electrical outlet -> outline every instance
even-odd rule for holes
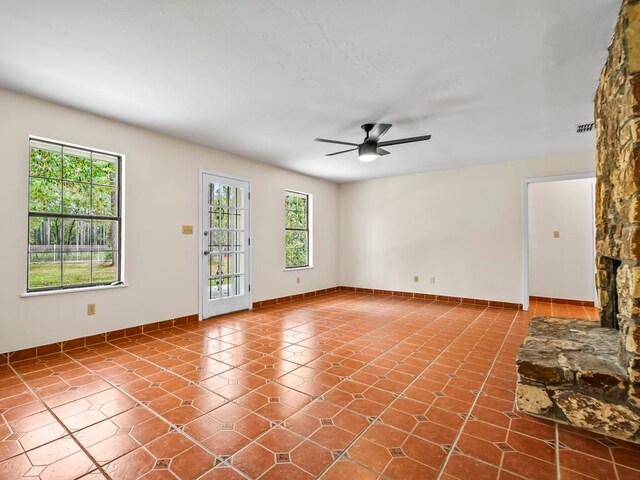
[[[94,304],[87,304],[87,315],[95,315],[96,311],[96,305]]]
[[[418,283],[419,281],[419,277],[418,275],[414,275],[413,279],[414,283]]]
[[[296,277],[296,283],[299,284],[300,282],[300,277],[298,277],[300,276]]]
[[[434,277],[430,277],[430,282],[431,284],[435,284],[436,282],[436,278]]]
[[[560,231],[553,231],[553,238],[560,238]]]
[[[191,225],[182,225],[182,234],[193,234],[193,226]]]

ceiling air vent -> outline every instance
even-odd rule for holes
[[[594,122],[589,123],[581,124],[577,125],[577,133],[583,133],[591,131],[594,129]]]

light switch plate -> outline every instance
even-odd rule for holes
[[[182,234],[193,234],[193,226],[191,225],[182,225]]]
[[[87,304],[87,315],[95,315],[96,311],[96,305],[94,304]]]

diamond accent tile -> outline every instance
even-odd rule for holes
[[[390,448],[388,449],[392,457],[393,457],[397,458],[406,456],[402,449],[401,448],[397,448],[393,447],[395,448]]]
[[[223,423],[221,426],[221,430],[233,430],[234,426],[234,424],[232,423]]]
[[[337,460],[337,459],[344,458],[348,458],[347,454],[343,451],[345,450],[336,450],[332,451],[333,458]]]
[[[270,403],[276,403],[280,401],[279,397],[270,397],[269,400]]]
[[[414,418],[419,422],[427,422],[430,420],[424,415],[416,415]]]
[[[16,441],[20,439],[23,435],[18,433],[13,433],[11,434],[4,439],[7,441]]]
[[[161,469],[168,469],[169,467],[170,460],[168,459],[161,459],[157,460],[154,466],[154,469],[158,470]]]
[[[364,395],[363,395],[359,393],[356,393],[352,395],[355,399],[361,399],[365,398]]]
[[[506,416],[512,419],[516,419],[521,418],[515,412],[509,411],[507,412],[503,412]]]
[[[192,405],[193,401],[191,400],[186,400],[182,401],[181,405],[184,406],[188,406]]]
[[[444,444],[446,445],[441,445],[445,452],[449,453],[451,451],[452,445],[450,444]],[[456,446],[453,451],[453,454],[461,453],[461,452]]]
[[[503,442],[495,443],[495,445],[501,450],[505,452],[509,452],[516,451],[507,443]]]
[[[332,419],[328,418],[325,418],[321,419],[321,424],[324,426],[334,425],[334,423]]]
[[[276,463],[290,463],[290,457],[288,453],[276,453]]]

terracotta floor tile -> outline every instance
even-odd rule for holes
[[[511,480],[526,478],[555,478],[555,437],[557,429],[561,443],[559,468],[564,478],[631,478],[640,477],[640,447],[547,422],[514,411],[515,357],[534,312],[549,314],[576,314],[595,318],[595,309],[561,307],[532,302],[532,313],[461,304],[346,292],[341,292],[158,330],[131,329],[130,336],[0,367],[0,478],[19,478],[24,475],[147,480],[269,478],[414,479],[433,479],[442,468],[441,479],[496,478]],[[96,463],[80,449],[78,442],[95,459]],[[106,477],[97,467],[103,464]]]
[[[354,462],[346,460],[342,460],[334,464],[326,473],[322,478],[326,480],[375,480],[378,478],[378,474]]]
[[[556,478],[556,464],[543,461],[516,451],[513,452],[509,451],[504,453],[502,468],[512,473],[535,480],[550,480]]]
[[[252,478],[257,478],[276,464],[276,458],[274,453],[257,444],[252,444],[240,452],[233,456],[232,462],[234,466]]]
[[[462,480],[470,479],[479,480],[493,480],[498,478],[499,470],[497,467],[486,464],[467,456],[456,454],[451,457],[444,471],[447,474],[455,478]]]
[[[315,443],[308,440],[305,440],[290,453],[290,458],[291,462],[303,470],[315,476],[319,475],[325,468],[333,462],[334,458],[331,451],[322,447]]]
[[[378,444],[360,437],[347,451],[348,457],[353,460],[376,472],[382,473],[392,457],[388,449]]]
[[[561,449],[559,453],[559,462],[561,467],[567,469],[575,471],[594,478],[610,478],[615,476],[613,462],[601,459],[572,450],[565,449]]]
[[[148,451],[142,448],[139,448],[108,464],[104,469],[107,474],[114,480],[126,480],[137,479],[151,472],[156,464],[157,459],[151,455]]]

